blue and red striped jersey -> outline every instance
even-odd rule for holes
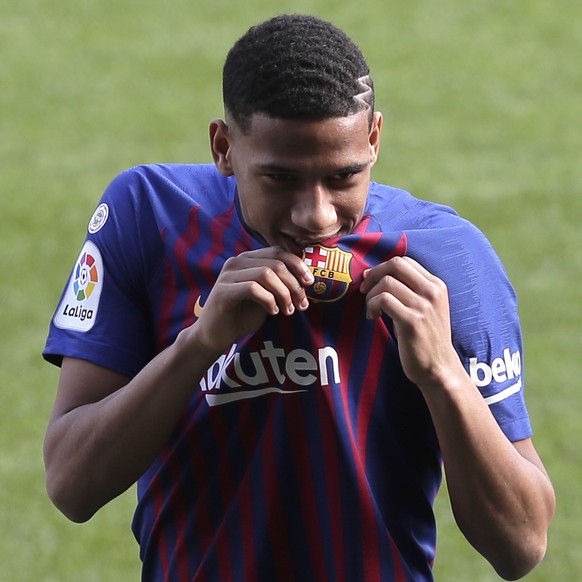
[[[420,391],[404,376],[388,316],[368,321],[364,297],[359,291],[365,270],[395,255],[410,255],[447,283],[450,299],[453,342],[460,358],[508,439],[529,438],[531,431],[523,395],[522,342],[515,295],[498,257],[479,230],[447,207],[420,200],[401,190],[372,182],[364,218],[352,234],[304,249],[303,259],[315,275],[309,310],[289,316],[269,316],[260,331],[238,341],[209,368],[164,449],[138,483],[138,501],[132,528],[140,545],[144,580],[190,580],[407,581],[431,580],[436,541],[433,501],[441,483],[441,456],[433,424]],[[212,165],[155,165],[129,169],[111,182],[89,224],[87,238],[56,309],[43,357],[58,364],[63,356],[83,358],[131,377],[174,340],[180,331],[195,322],[226,259],[244,251],[260,248],[266,243],[246,228],[239,213],[235,179],[222,177]]]

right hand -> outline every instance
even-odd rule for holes
[[[205,347],[222,353],[241,337],[257,331],[263,324],[267,315],[291,315],[297,310],[304,311],[310,306],[304,289],[314,282],[313,276],[301,258],[278,247],[270,247],[262,249],[245,252],[226,261],[205,303],[201,314],[195,326],[197,334]]]

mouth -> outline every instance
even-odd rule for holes
[[[314,246],[320,244],[324,241],[330,241],[341,236],[341,232],[337,232],[332,234],[320,236],[315,238],[307,238],[295,237],[285,233],[281,233],[281,236],[284,242],[284,248],[297,255],[300,256],[305,248]]]

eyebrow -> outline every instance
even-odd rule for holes
[[[260,163],[255,166],[260,170],[268,172],[290,174],[301,174],[299,170],[276,164],[266,163],[262,164]],[[358,173],[364,170],[370,164],[367,162],[363,162],[361,163],[354,163],[343,167],[337,168],[330,172],[330,174],[341,174]]]

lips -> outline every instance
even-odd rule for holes
[[[297,237],[285,233],[281,233],[284,245],[281,245],[295,255],[299,256],[303,253],[303,249],[317,245],[323,242],[330,242],[335,238],[339,238],[340,234],[337,232],[331,235],[326,235],[315,238],[303,238],[299,236]]]
[[[330,242],[334,239],[340,238],[341,234],[340,232],[334,232],[336,233],[323,235],[316,238],[303,238],[300,236],[295,236],[284,233],[281,233],[288,246],[294,249],[296,248],[301,251],[305,248],[310,246],[314,246],[320,244],[325,241],[326,242]]]

